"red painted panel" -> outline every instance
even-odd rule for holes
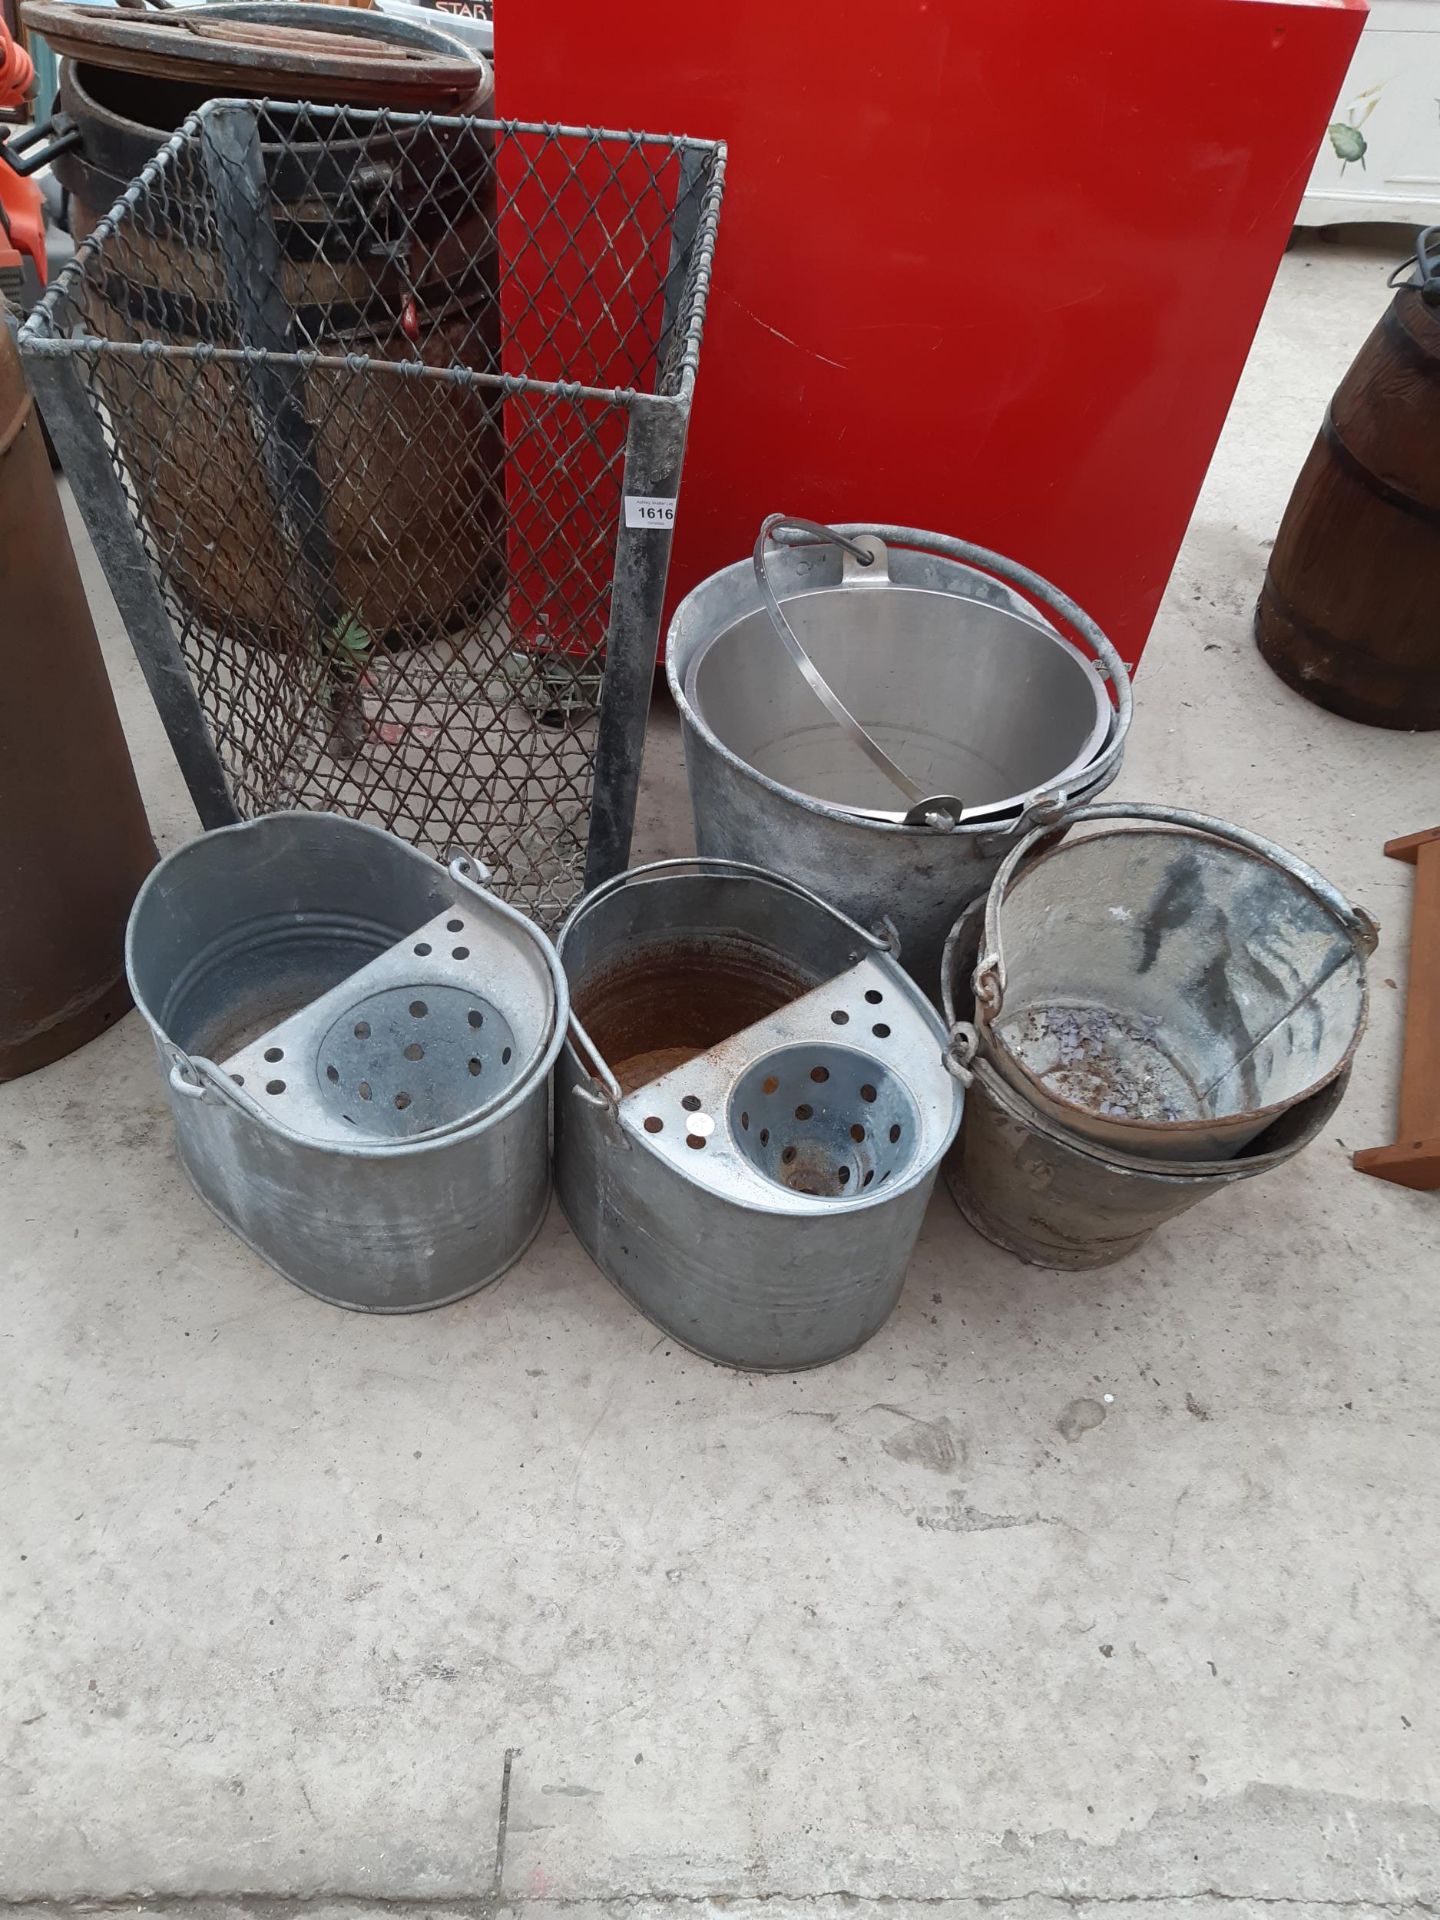
[[[1040,569],[1088,607],[1131,662],[1139,657],[1226,412],[1365,10],[1360,0],[1073,0],[896,0],[883,8],[847,0],[728,0],[724,6],[656,9],[652,0],[496,0],[497,74],[506,115],[725,137],[731,161],[671,574],[671,600],[714,569],[746,554],[765,511],[904,522],[977,539]]]

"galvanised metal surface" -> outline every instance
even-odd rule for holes
[[[1071,838],[1036,857],[1040,834],[1017,845],[995,877],[986,902],[984,944],[974,980],[982,1050],[1009,1083],[1072,1132],[1094,1144],[1155,1159],[1220,1160],[1233,1155],[1291,1106],[1348,1069],[1363,1030],[1367,1011],[1366,960],[1378,937],[1374,922],[1315,871],[1270,841],[1212,817],[1138,803],[1106,803],[1067,814],[1066,832],[1093,821],[1129,822],[1132,830]]]
[[[540,931],[480,886],[476,864],[459,856],[447,868],[375,828],[335,816],[291,812],[216,831],[180,849],[157,868],[135,902],[125,949],[132,992],[157,1041],[183,1165],[200,1194],[237,1234],[295,1284],[339,1306],[393,1313],[440,1305],[492,1282],[522,1253],[542,1221],[549,1193],[549,1076],[564,1036],[569,997],[556,953]]]
[[[973,975],[983,930],[985,902],[980,899],[961,916],[947,941],[941,983],[945,1020],[958,1041],[954,1070],[968,1089],[960,1132],[944,1163],[945,1183],[963,1214],[986,1238],[1038,1266],[1075,1271],[1110,1264],[1138,1248],[1158,1226],[1241,1180],[1257,1177],[1289,1161],[1334,1119],[1349,1083],[1348,1068],[1307,1099],[1292,1106],[1231,1159],[1149,1160],[1087,1142],[1007,1083],[984,1053],[975,1055]]]
[[[474,845],[502,895],[553,925],[582,888],[625,867],[724,173],[724,147],[714,142],[427,114],[377,113],[262,101],[211,101],[187,119],[95,228],[24,329],[21,349],[174,749],[206,826],[300,805],[374,821],[433,853]]]
[[[1243,1155],[1226,1161],[1145,1164],[1085,1143],[1010,1087],[982,1056],[974,1061],[960,1136],[945,1161],[945,1182],[961,1211],[980,1234],[1035,1266],[1076,1271],[1110,1264],[1138,1248],[1157,1227],[1242,1180],[1258,1177],[1293,1158],[1332,1121],[1348,1085],[1348,1070],[1282,1116]]]
[[[932,1009],[876,938],[791,881],[740,864],[705,860],[664,862],[618,877],[577,906],[557,942],[575,1008],[556,1078],[556,1185],[568,1219],[591,1257],[626,1296],[669,1335],[709,1358],[743,1369],[788,1371],[832,1361],[870,1339],[894,1308],[940,1161],[957,1128],[964,1094],[942,1065],[944,1030]]]
[[[835,529],[873,556],[868,568],[829,544],[794,544],[771,555],[767,569],[806,650],[867,730],[928,790],[958,795],[964,807],[958,826],[907,825],[893,786],[831,719],[783,651],[768,618],[752,561],[740,562],[703,582],[677,608],[667,641],[667,674],[680,712],[698,845],[704,854],[741,859],[794,876],[867,925],[892,917],[906,970],[932,992],[945,936],[959,908],[985,889],[1009,847],[1035,824],[1103,790],[1117,773],[1132,709],[1125,667],[1096,626],[1068,598],[1019,565],[967,543],[902,527],[851,522]],[[1071,643],[1037,606],[1077,636],[1085,650]]]

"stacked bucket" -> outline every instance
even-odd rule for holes
[[[1040,1266],[1076,1269],[1108,1264],[1136,1248],[1155,1227],[1215,1193],[1284,1164],[1319,1134],[1342,1100],[1366,1014],[1366,957],[1375,944],[1375,925],[1319,875],[1276,845],[1219,820],[1158,806],[1114,803],[1069,812],[1064,842],[1036,833],[1015,847],[985,897],[956,921],[942,963],[942,991],[959,1070],[969,1081],[964,1129],[945,1173],[960,1210],[987,1238]]]
[[[699,846],[799,876],[865,925],[889,924],[907,970],[945,1007],[951,1073],[968,1088],[964,1116],[945,1177],[964,1214],[988,1238],[1042,1267],[1085,1268],[1120,1259],[1158,1225],[1210,1195],[1284,1164],[1320,1132],[1341,1101],[1366,1014],[1365,963],[1377,930],[1325,880],[1276,845],[1217,819],[1154,806],[1093,804],[1117,774],[1132,710],[1128,677],[1102,632],[1067,596],[1012,560],[943,536],[887,525],[822,526],[775,517],[765,523],[754,557],[707,580],[679,607],[670,635],[669,682],[681,712]]]
[[[1096,624],[1068,597],[1023,566],[978,546],[913,528],[867,523],[830,528],[770,517],[755,556],[703,581],[678,607],[667,640],[667,674],[681,718],[698,849],[785,872],[868,926],[891,921],[905,969],[933,995],[945,939],[958,909],[983,890],[1010,849],[1036,825],[1103,792],[1118,772],[1132,711],[1125,666]],[[778,604],[809,669],[786,657],[773,609]],[[893,780],[896,766],[938,804],[913,804]],[[841,703],[849,729],[817,693],[817,683]],[[871,754],[878,745],[892,766],[888,775]]]

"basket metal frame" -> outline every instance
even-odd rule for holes
[[[526,394],[621,408],[627,416],[583,877],[587,890],[627,867],[674,528],[627,525],[626,496],[678,496],[727,161],[724,142],[505,119],[490,120],[313,106],[304,110],[313,123],[393,129],[432,127],[663,149],[679,160],[655,379],[654,392],[461,368],[386,362],[287,347],[287,319],[272,270],[280,252],[261,155],[259,125],[268,101],[214,100],[192,113],[100,221],[19,332],[25,368],[201,823],[208,831],[243,817],[86,378],[85,365],[114,356],[240,366],[254,404],[272,429],[265,457],[270,485],[303,502],[319,484],[305,422],[292,402],[293,389],[314,367],[359,371],[382,366],[385,379],[459,383],[501,400]],[[107,339],[87,330],[75,298],[89,271],[102,269],[106,247],[197,142],[205,160],[224,248],[227,287],[245,344],[236,348]],[[317,580],[326,574],[322,524],[320,549],[302,555]]]

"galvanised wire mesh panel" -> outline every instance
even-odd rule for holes
[[[637,661],[653,665],[669,527],[626,523],[625,492],[675,495],[724,174],[722,148],[710,143],[463,119],[259,103],[209,103],[138,178],[28,324],[22,343],[32,370],[63,356],[80,380],[37,382],[48,413],[84,403],[123,494],[125,518],[159,595],[154,618],[129,620],[141,657],[177,648],[236,817],[287,807],[323,808],[370,820],[436,852],[463,845],[491,866],[500,892],[551,924],[580,890],[597,779],[632,783],[638,770]],[[120,599],[111,475],[90,480],[81,458],[71,476]],[[605,796],[627,834],[634,791]]]

